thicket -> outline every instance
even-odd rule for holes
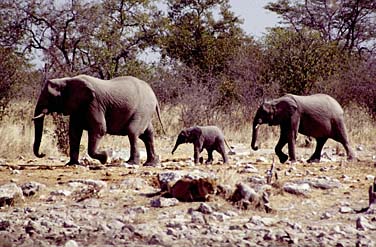
[[[229,0],[194,0],[190,1],[174,0],[163,1],[155,0],[91,0],[60,1],[60,4],[47,0],[26,1],[20,0],[3,0],[0,4],[0,94],[1,120],[10,101],[20,97],[34,104],[45,78],[68,76],[84,73],[104,79],[127,74],[140,77],[152,85],[161,103],[162,110],[174,112],[181,128],[197,124],[216,124],[229,129],[236,129],[249,123],[255,110],[262,101],[278,97],[285,93],[293,93],[305,95],[317,92],[330,94],[345,106],[355,103],[376,117],[376,62],[375,49],[376,25],[374,21],[376,6],[375,1],[292,1],[286,0],[270,1],[266,8],[280,15],[283,23],[278,27],[269,29],[263,37],[256,40],[241,29],[242,20],[231,11]],[[54,121],[57,128],[55,134],[63,150],[67,149],[66,119],[54,115]]]

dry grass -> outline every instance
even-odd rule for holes
[[[22,156],[27,159],[34,158],[32,151],[32,147],[34,139],[34,133],[33,124],[31,120],[34,106],[31,103],[23,102],[11,104],[11,108],[7,109],[0,124],[0,133],[2,144],[0,147],[0,157],[3,159],[16,159]],[[364,108],[355,105],[345,110],[346,114],[346,123],[351,143],[354,147],[358,145],[368,146],[372,148],[376,148],[376,133],[375,122]],[[180,131],[184,127],[180,119],[181,110],[177,107],[165,107],[161,113],[161,116],[167,135],[162,134],[160,125],[156,117],[153,121],[156,131],[156,141],[157,149],[163,148],[168,149],[173,146],[176,137]],[[253,116],[250,116],[248,123],[243,124],[215,123],[222,128],[229,143],[242,143],[248,147],[250,144],[252,131],[251,128],[251,120]],[[51,156],[62,156],[57,152],[56,141],[54,138],[54,127],[51,116],[45,119],[44,134],[42,140],[41,151]],[[262,148],[273,148],[279,136],[279,128],[263,125],[259,131],[259,142]],[[117,149],[129,148],[128,138],[116,136],[106,136],[100,144],[101,148],[119,150]],[[81,143],[81,155],[86,153],[87,147],[87,136],[85,131]],[[299,134],[298,145],[304,143],[304,137]],[[328,145],[341,145],[334,142],[328,142]],[[226,115],[224,115],[217,119],[225,119]]]

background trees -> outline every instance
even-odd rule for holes
[[[14,91],[31,99],[35,98],[43,78],[74,75],[84,73],[106,79],[125,74],[141,77],[151,83],[165,107],[180,107],[179,119],[186,125],[212,121],[223,113],[239,122],[244,121],[264,98],[277,97],[284,93],[310,94],[316,92],[328,92],[345,104],[355,101],[375,112],[375,24],[375,2],[370,0],[328,0],[324,1],[310,0],[280,0],[270,1],[266,8],[280,15],[283,22],[279,27],[268,30],[266,34],[258,40],[246,34],[241,28],[241,18],[232,12],[229,0],[75,0],[68,1],[38,0],[31,1],[4,0],[0,2],[0,51],[2,58],[0,65],[2,79],[0,83],[0,101],[7,102]],[[153,59],[144,59],[146,55]],[[24,93],[27,87],[30,93]]]
[[[322,1],[318,0],[311,0],[305,1],[278,0],[269,3],[266,8],[280,15],[286,24],[293,27],[297,33],[307,28],[318,32],[323,40],[328,41],[336,41],[341,48],[349,52],[360,52],[364,49],[370,51],[374,51],[376,43],[375,41],[376,35],[376,22],[375,20],[376,2],[371,0],[326,0]]]
[[[202,73],[217,73],[222,72],[226,65],[227,60],[240,46],[245,36],[240,27],[241,20],[230,11],[230,6],[227,0],[194,0],[190,1],[180,0],[169,0],[167,3],[167,9],[166,24],[160,45],[162,50],[163,58],[167,57],[182,62],[190,67],[197,67]]]

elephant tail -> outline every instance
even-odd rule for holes
[[[230,155],[234,155],[235,153],[232,149],[231,147],[226,140],[225,138],[224,141],[226,145],[229,149],[230,150],[229,153]]]
[[[160,108],[158,103],[157,102],[156,109],[157,115],[160,123],[161,125],[162,130],[164,134],[165,136],[166,134],[166,133],[164,129],[160,115]]]

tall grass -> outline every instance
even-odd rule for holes
[[[22,157],[26,159],[34,159],[32,149],[34,138],[34,128],[32,118],[34,106],[28,102],[13,103],[4,111],[0,125],[0,137],[1,141],[0,150],[0,159],[18,159]],[[368,114],[366,109],[354,104],[352,106],[345,109],[345,114],[346,124],[351,144],[355,148],[356,145],[364,145],[376,151],[376,121]],[[227,113],[218,113],[214,121],[209,123],[220,126],[224,131],[226,138],[231,143],[243,143],[248,146],[250,146],[252,130],[251,128],[253,115],[245,118],[243,114],[232,113],[231,119]],[[162,133],[159,121],[155,117],[153,121],[156,131],[156,150],[161,149],[163,145],[170,145],[184,126],[181,115],[184,112],[178,107],[163,107],[161,114],[162,121],[167,134]],[[57,156],[67,157],[58,152],[56,139],[54,133],[55,127],[51,117],[47,116],[45,120],[44,133],[42,138],[41,151],[49,156]],[[266,125],[260,128],[258,142],[262,144],[262,148],[272,148],[276,143],[279,136],[279,127],[270,127]],[[107,135],[100,144],[100,147],[105,148],[120,149],[129,147],[128,138],[112,136]],[[87,134],[84,132],[81,143],[81,155],[87,152]],[[299,135],[300,140],[303,137]]]

